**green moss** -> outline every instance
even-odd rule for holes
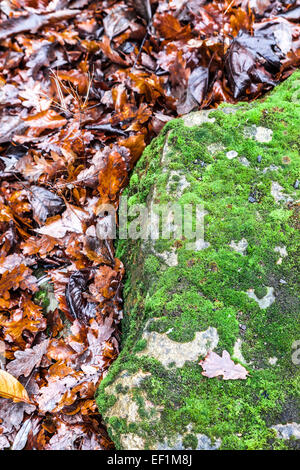
[[[255,291],[254,292],[258,299],[262,299],[267,293],[267,288],[264,286],[260,287],[256,287]]]
[[[147,344],[147,343],[145,339],[141,339],[137,341],[133,349],[133,352],[136,353],[141,351],[145,349]]]
[[[180,204],[203,203],[207,213],[205,217],[205,240],[211,245],[204,250],[193,252],[184,236],[177,240],[157,240],[154,246],[155,254],[149,243],[142,246],[139,241],[123,240],[118,241],[117,254],[125,263],[128,274],[124,289],[125,315],[122,325],[123,333],[122,352],[99,387],[97,402],[103,416],[118,398],[105,395],[105,388],[117,378],[123,369],[133,374],[139,370],[152,373],[140,386],[147,399],[159,408],[163,408],[160,420],[149,419],[137,389],[135,399],[139,405],[140,421],[135,424],[135,432],[144,439],[148,448],[177,434],[185,435],[184,442],[185,447],[196,447],[195,434],[200,433],[222,440],[222,449],[239,449],[244,450],[288,448],[290,444],[276,438],[270,426],[285,421],[287,403],[293,403],[290,420],[298,421],[300,377],[299,368],[291,359],[293,342],[300,338],[299,313],[299,300],[296,289],[298,273],[297,249],[300,238],[297,229],[296,204],[275,203],[271,190],[272,181],[277,181],[283,188],[282,192],[297,198],[294,186],[299,170],[299,131],[300,125],[299,104],[292,100],[300,83],[300,71],[259,102],[242,103],[235,107],[236,113],[226,114],[221,110],[231,105],[223,105],[209,115],[216,121],[187,129],[182,119],[170,121],[146,149],[136,168],[126,193],[132,203],[147,203],[155,185],[155,203],[171,200],[166,187],[169,173],[163,170],[161,163],[162,150],[167,137],[170,152],[163,157],[169,160],[168,168],[182,171],[190,185],[181,195]],[[169,338],[180,343],[193,340],[195,333],[211,326],[216,328],[220,339],[216,351],[220,353],[225,349],[232,355],[237,338],[242,339],[242,353],[248,364],[249,376],[248,380],[224,381],[218,378],[210,379],[203,376],[201,366],[188,360],[182,368],[165,368],[153,358],[135,355],[147,346],[141,336],[145,323],[151,318],[148,330],[168,334]],[[242,133],[253,125],[267,127],[274,132],[271,142],[259,142]],[[266,309],[262,309],[245,293],[252,288],[259,299],[264,297],[270,285],[275,289],[276,301]],[[130,432],[133,424],[109,420],[108,426],[113,435]],[[176,247],[179,265],[171,267],[162,262],[161,254]],[[244,256],[230,248],[231,241],[239,242],[244,237],[249,244]],[[286,246],[288,253],[281,264],[276,264],[280,255],[273,250],[277,246]],[[208,145],[221,144],[223,149],[212,155]],[[229,160],[225,154],[232,149],[239,153],[237,158]],[[277,357],[276,366],[270,366],[270,357]],[[239,162],[240,156],[247,159],[248,167]],[[193,434],[186,434],[190,422],[193,426]],[[251,194],[257,202],[248,201]],[[262,155],[262,161],[258,163],[257,156]],[[117,447],[121,445],[117,437]]]
[[[190,449],[196,449],[198,442],[198,441],[195,435],[191,434],[187,434],[183,439],[183,444],[185,448]]]
[[[47,310],[47,306],[48,308],[50,304],[50,301],[48,295],[48,290],[46,289],[41,288],[38,292],[36,292],[34,296],[34,300],[38,305],[42,306],[44,310]]]
[[[149,255],[146,259],[144,264],[144,268],[145,274],[153,274],[157,273],[160,268],[160,263],[157,258],[153,255]]]

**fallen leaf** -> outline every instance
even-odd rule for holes
[[[96,304],[88,301],[83,295],[87,288],[90,272],[83,272],[77,271],[71,275],[68,285],[66,289],[66,298],[70,313],[73,319],[77,319],[84,323],[88,323],[89,319],[94,317],[96,313]]]
[[[232,361],[228,352],[225,349],[222,354],[222,357],[217,354],[213,352],[209,352],[205,359],[199,362],[203,369],[202,375],[210,378],[217,377],[221,375],[223,376],[223,380],[234,380],[241,379],[245,380],[247,378],[248,372],[242,365],[236,364]]]
[[[30,201],[33,212],[34,218],[39,224],[43,224],[47,219],[49,217],[57,214],[61,212],[65,208],[65,204],[63,200],[59,196],[52,192],[40,186],[34,186],[32,185],[28,191],[28,197]]]
[[[18,377],[22,375],[25,377],[29,376],[34,368],[39,366],[43,357],[47,350],[49,342],[49,340],[44,340],[44,341],[30,349],[26,349],[23,351],[16,351],[14,355],[15,355],[15,359],[8,364],[7,365],[7,371],[15,377]]]
[[[16,435],[13,444],[11,448],[11,450],[22,450],[25,446],[27,441],[28,435],[31,429],[31,420],[27,419],[23,424],[22,426]]]
[[[14,402],[22,402],[31,403],[28,395],[26,390],[20,382],[13,376],[5,371],[0,369],[0,396],[13,399]]]

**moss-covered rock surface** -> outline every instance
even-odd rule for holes
[[[177,239],[139,240],[118,240],[118,255],[127,267],[127,278],[124,291],[125,303],[122,351],[98,389],[97,402],[112,438],[119,449],[270,449],[295,448],[299,446],[300,430],[299,420],[300,352],[299,301],[297,296],[299,235],[297,217],[299,190],[300,73],[296,73],[261,101],[220,106],[216,111],[193,113],[183,118],[170,121],[146,150],[137,165],[126,193],[129,208],[135,204],[144,204],[148,207],[157,203],[204,204],[204,237],[193,244],[183,236]],[[247,380],[227,380],[204,377],[199,362],[211,349],[220,354],[226,349],[235,363],[240,362],[249,372]]]

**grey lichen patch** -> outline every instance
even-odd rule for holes
[[[204,111],[193,112],[189,114],[182,117],[183,120],[186,127],[200,126],[204,123],[213,123],[215,122],[215,118],[209,116],[212,110],[202,110]]]
[[[272,426],[272,429],[274,429],[278,438],[288,440],[292,438],[296,439],[300,439],[300,424],[293,422],[292,423],[282,424],[278,424],[274,426]]]
[[[272,129],[265,128],[260,126],[258,126],[256,132],[255,138],[258,142],[263,143],[267,143],[271,141],[272,139],[273,133]]]
[[[246,293],[247,294],[249,298],[254,299],[258,304],[261,309],[265,309],[271,306],[275,301],[274,288],[272,287],[267,287],[267,293],[264,297],[260,298],[257,297],[253,289],[249,289]]]
[[[247,362],[243,356],[242,351],[242,341],[239,337],[235,342],[233,352],[233,356],[241,362],[245,364],[247,364]]]
[[[275,246],[274,251],[274,252],[278,252],[281,256],[281,257],[285,257],[289,255],[288,254],[287,251],[286,246]]]
[[[278,358],[276,357],[270,357],[268,360],[269,364],[273,365],[272,366],[276,365],[277,361],[278,363]]]
[[[244,238],[243,238],[238,242],[232,240],[229,246],[235,251],[238,253],[240,253],[240,254],[245,256],[248,245],[248,241]]]
[[[252,126],[244,128],[244,136],[247,138],[253,138],[257,141],[261,143],[267,143],[271,142],[273,134],[273,130],[271,129],[260,126],[252,125]]]
[[[145,440],[141,437],[137,435],[132,433],[127,433],[129,434],[121,434],[120,439],[121,446],[125,449],[130,450],[144,450],[145,448]]]
[[[114,405],[110,407],[105,416],[107,419],[115,416],[119,418],[125,419],[128,423],[141,421],[139,409],[139,404],[134,399],[134,390],[141,386],[142,382],[152,374],[144,372],[140,370],[132,375],[128,371],[124,371],[113,384],[109,385],[106,389],[106,394],[109,396],[114,396],[116,399]],[[159,419],[160,413],[150,401],[146,397],[145,393],[140,393],[139,396],[143,401],[144,412],[150,413]]]
[[[245,157],[241,157],[240,156],[239,161],[242,165],[246,167],[250,167],[250,163],[248,159]]]
[[[274,252],[278,252],[281,255],[277,261],[276,264],[279,265],[281,264],[284,257],[288,256],[288,254],[285,246],[281,247],[279,246],[277,246],[274,248]]]
[[[200,434],[200,433],[193,435],[196,440],[196,444],[194,448],[190,447],[184,442],[187,441],[188,433],[181,435],[180,434],[175,437],[170,441],[166,441],[158,444],[157,449],[160,450],[171,450],[169,449],[178,450],[187,450],[191,449],[196,450],[216,450],[220,448],[221,444],[221,439],[217,439],[213,444],[209,437],[204,434]]]
[[[178,256],[176,250],[177,249],[173,247],[172,250],[168,251],[167,250],[163,252],[159,253],[154,250],[156,249],[153,249],[153,253],[156,254],[157,257],[161,258],[163,262],[167,264],[168,266],[173,267],[178,265]]]
[[[177,199],[181,197],[185,189],[189,187],[190,185],[187,180],[183,172],[179,170],[177,171],[174,170],[170,172],[170,173],[166,189],[166,191],[174,197],[178,198]]]
[[[208,145],[207,149],[209,153],[213,156],[220,152],[224,151],[225,150],[225,146],[220,143],[213,143],[209,145]]]
[[[226,157],[230,160],[231,160],[237,157],[238,156],[238,152],[234,151],[236,150],[230,150],[232,151],[228,151],[226,154]]]
[[[271,186],[271,194],[274,198],[277,203],[281,201],[285,202],[283,203],[292,202],[293,200],[293,198],[283,192],[284,188],[277,182],[272,181]]]
[[[179,343],[172,340],[165,333],[161,334],[156,332],[143,331],[142,339],[147,340],[147,345],[145,349],[137,354],[137,356],[143,356],[152,357],[159,361],[163,366],[167,367],[171,365],[178,367],[183,367],[186,361],[197,361],[200,355],[205,356],[210,351],[214,350],[218,343],[219,337],[216,329],[210,326],[208,329],[202,332],[196,332],[194,340],[186,343]]]

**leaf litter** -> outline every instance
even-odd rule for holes
[[[115,256],[113,240],[104,238],[103,234],[111,233],[111,221],[116,215],[120,196],[128,183],[129,175],[145,147],[170,119],[193,110],[217,107],[219,103],[255,99],[289,76],[300,64],[299,1],[243,0],[208,1],[204,0],[131,0],[126,2],[113,0],[56,3],[46,0],[11,0],[0,3],[0,344],[4,344],[6,369],[0,371],[0,448],[25,449],[112,449],[113,445],[104,428],[94,400],[95,391],[119,351],[120,323],[122,316],[122,293],[123,265]],[[246,378],[247,372],[242,366],[234,364],[225,350],[222,357],[211,353],[201,364],[207,377],[223,375],[224,380]],[[112,203],[115,213],[102,214],[101,204]]]

